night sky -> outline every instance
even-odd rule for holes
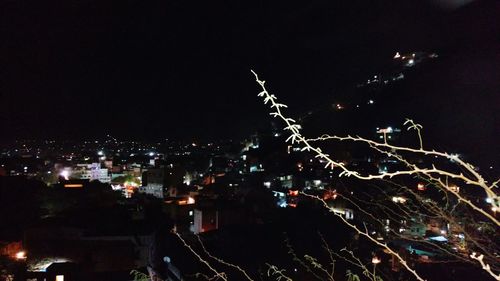
[[[292,107],[291,114],[299,114],[331,103],[340,98],[349,99],[347,90],[374,73],[398,51],[426,51],[441,54],[440,60],[406,83],[396,95],[384,98],[378,108],[382,112],[394,112],[393,121],[401,123],[405,117],[413,117],[429,128],[430,138],[441,140],[452,139],[451,148],[465,148],[473,152],[476,146],[495,146],[493,158],[498,158],[500,60],[499,1],[474,1],[466,5],[453,5],[469,1],[388,1],[384,0],[326,1],[278,1],[114,1],[98,0],[34,1],[5,0],[0,3],[0,120],[2,138],[62,138],[87,139],[111,134],[121,139],[157,139],[165,137],[209,138],[243,136],[269,126],[268,112],[257,97],[258,89],[249,70],[254,68],[269,84],[270,90]],[[358,119],[377,120],[378,113],[359,111]]]

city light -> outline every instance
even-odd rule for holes
[[[397,196],[393,196],[395,197],[392,197],[392,201],[396,203],[400,203],[403,204],[407,201],[406,198],[401,197]]]
[[[68,170],[64,170],[60,172],[60,176],[64,178],[65,180],[69,180],[69,174],[70,174]]]
[[[380,257],[379,259],[377,256],[373,256],[372,259],[372,263],[375,265],[381,263]]]
[[[66,184],[65,183],[64,188],[82,188],[83,186],[83,184]]]
[[[15,258],[18,260],[25,260],[27,258],[26,253],[25,251],[20,251],[16,253]]]
[[[450,185],[449,188],[450,191],[458,193],[460,190],[460,188],[458,186],[454,185]]]

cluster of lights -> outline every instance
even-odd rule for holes
[[[407,199],[403,197],[395,196],[393,198],[392,196],[392,201],[396,203],[400,203],[402,204],[406,203]]]
[[[382,133],[384,134],[389,133],[393,133],[393,128],[389,126],[390,127],[379,129],[381,128],[377,128],[377,133]]]

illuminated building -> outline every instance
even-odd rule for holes
[[[66,180],[73,179],[79,179],[86,180],[90,181],[97,180],[103,183],[111,183],[111,177],[107,168],[101,168],[100,163],[93,163],[91,164],[78,164],[73,167],[65,167],[61,169],[59,173],[60,177]]]
[[[163,166],[162,168],[152,168],[147,170],[142,173],[142,185],[139,189],[139,193],[140,192],[152,195],[158,198],[164,198],[164,191],[166,180],[165,173],[166,175],[166,170]]]
[[[193,234],[197,234],[208,231],[215,230],[219,228],[219,213],[217,210],[213,209],[195,209],[194,212],[194,219]]]
[[[399,138],[401,131],[399,128],[395,128],[388,126],[390,127],[382,128],[376,128],[376,130],[377,140],[381,142],[393,142],[399,140]]]
[[[93,164],[83,165],[80,164],[76,166],[79,167],[84,167],[81,171],[80,179],[87,179],[91,181],[93,180],[97,180],[103,183],[110,183],[111,181],[111,177],[109,174],[108,169],[104,168],[101,168],[100,163],[91,163]]]

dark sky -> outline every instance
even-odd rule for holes
[[[479,138],[495,145],[498,135],[498,95],[500,72],[498,1],[476,1],[464,6],[445,6],[429,0],[401,1],[371,0],[337,1],[278,1],[193,1],[85,0],[39,1],[3,0],[0,5],[0,125],[3,138],[82,138],[101,137],[108,133],[121,138],[202,137],[226,137],[246,135],[270,123],[266,109],[256,96],[258,89],[249,70],[255,68],[268,82],[272,91],[299,113],[322,104],[328,104],[341,92],[374,71],[397,51],[435,51],[443,55],[443,60],[424,84],[416,82],[398,95],[412,99],[440,95],[440,102],[428,109],[446,116],[440,125],[453,127],[455,136],[460,134],[459,128],[466,119],[470,130],[480,124],[486,127],[478,130]],[[405,116],[397,115],[393,118],[399,123]],[[439,3],[467,2],[443,0]],[[471,105],[471,111],[463,112]]]

